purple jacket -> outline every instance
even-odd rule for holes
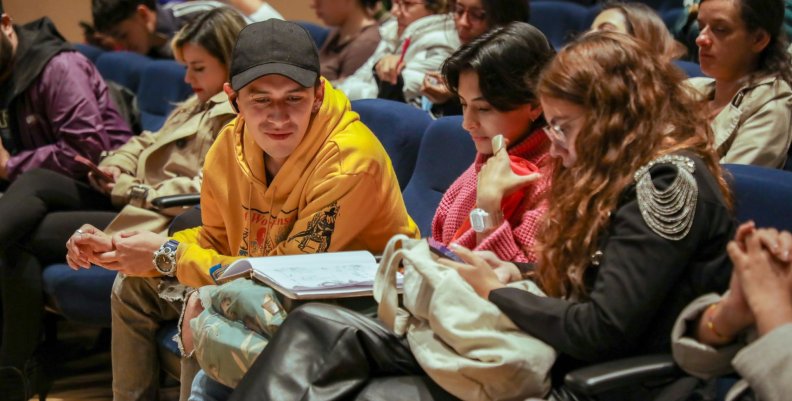
[[[131,131],[112,103],[105,83],[92,63],[77,51],[65,51],[54,56],[46,65],[39,76],[17,99],[15,113],[20,144],[20,151],[11,157],[7,165],[9,179],[13,180],[23,172],[39,166],[75,177],[82,177],[87,173],[87,169],[73,160],[75,155],[81,155],[98,163],[102,151],[111,150],[125,143],[131,135]]]

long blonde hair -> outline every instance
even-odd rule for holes
[[[226,7],[219,7],[206,12],[184,26],[174,37],[170,43],[176,60],[183,62],[183,46],[189,43],[196,44],[203,48],[226,67],[230,66],[232,52],[240,31],[245,27],[246,23],[243,16],[236,10]]]
[[[648,50],[630,36],[613,32],[591,32],[579,38],[563,49],[541,74],[538,89],[539,96],[563,100],[586,109],[583,126],[574,144],[577,159],[572,167],[565,169],[559,160],[555,161],[546,225],[539,233],[539,263],[536,273],[540,284],[550,296],[585,298],[588,292],[584,282],[584,276],[591,263],[592,254],[597,250],[599,236],[608,226],[610,212],[616,209],[621,194],[633,181],[633,174],[643,165],[659,156],[685,149],[701,157],[717,180],[730,208],[729,192],[713,146],[713,134],[703,112],[683,84],[684,75],[660,56]]]

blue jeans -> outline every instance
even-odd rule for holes
[[[193,381],[190,395],[188,401],[225,401],[229,399],[233,389],[222,384],[212,379],[201,369],[196,375]]]

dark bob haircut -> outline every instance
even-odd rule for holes
[[[495,28],[483,34],[458,50],[443,63],[442,72],[451,92],[458,96],[459,78],[463,71],[475,71],[479,78],[479,86],[484,99],[499,111],[509,111],[525,104],[534,104],[538,101],[534,88],[542,69],[554,56],[555,52],[545,36],[538,29],[527,23],[521,22],[514,22]]]

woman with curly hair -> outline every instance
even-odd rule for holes
[[[546,217],[539,231],[538,263],[531,275],[548,296],[544,297],[504,285],[522,274],[496,275],[493,262],[461,246],[451,246],[467,263],[447,262],[483,297],[492,302],[522,330],[552,346],[560,353],[552,375],[556,379],[571,368],[621,357],[670,351],[670,331],[677,315],[692,300],[702,293],[726,289],[731,263],[723,250],[735,231],[729,192],[711,142],[712,134],[692,98],[682,84],[684,74],[626,34],[595,32],[584,36],[563,49],[542,73],[537,90],[547,122],[554,163]],[[238,389],[264,389],[275,392],[298,386],[306,390],[300,394],[326,394],[339,388],[332,378],[359,374],[360,370],[371,369],[382,375],[407,375],[421,372],[403,339],[368,318],[332,306],[307,305],[292,312],[251,369],[260,374],[243,380]],[[326,334],[307,336],[303,333],[332,332],[336,326],[339,331],[331,346],[322,341]],[[518,267],[506,261],[495,267],[518,271]],[[348,391],[355,391],[353,380],[345,380]],[[300,349],[299,355],[282,351]],[[365,362],[350,356],[363,355]]]
[[[681,43],[675,41],[665,24],[655,10],[643,3],[636,3],[612,2],[605,5],[592,23],[591,30],[609,30],[630,35],[642,41],[656,53],[664,56],[669,60],[679,59],[686,54],[687,50]]]
[[[516,292],[481,276],[481,283],[473,281],[475,269],[460,269],[479,293],[494,302],[524,330],[550,344],[562,354],[560,361],[577,365],[632,355],[669,351],[669,334],[676,315],[688,302],[703,292],[726,289],[731,265],[724,250],[735,229],[730,194],[711,141],[713,135],[694,99],[685,91],[683,73],[631,37],[613,32],[592,32],[566,47],[541,75],[538,91],[548,124],[552,156],[556,157],[545,224],[539,235],[539,258],[534,279],[550,297],[540,298],[527,293]]]
[[[713,79],[701,78],[692,79],[691,83],[700,93],[701,102],[707,107],[705,112],[714,132],[716,147],[723,163],[753,164],[774,168],[784,167],[792,137],[792,67],[787,49],[788,42],[782,29],[784,14],[783,0],[705,0],[700,3],[698,14],[699,35],[696,40],[702,72]]]

